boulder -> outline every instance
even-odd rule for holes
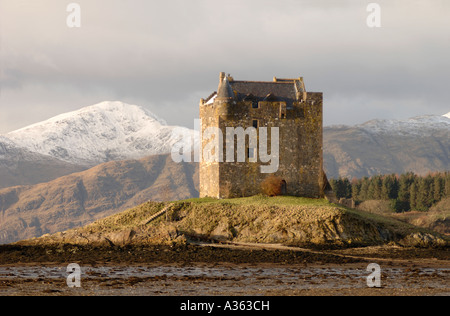
[[[130,243],[135,235],[137,235],[135,231],[131,229],[127,229],[125,230],[111,233],[107,238],[110,241],[115,245],[120,246],[124,246]]]

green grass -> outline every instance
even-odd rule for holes
[[[402,222],[398,220],[391,217],[359,210],[349,208],[342,206],[343,209],[349,214],[357,216],[367,221],[375,222],[381,224],[381,226],[391,231],[401,235],[407,235],[411,233],[419,231],[425,233],[432,233],[428,230],[423,228],[417,227],[411,224]]]
[[[389,217],[349,208],[331,203],[324,199],[315,199],[289,196],[271,197],[260,195],[251,197],[228,199],[198,198],[163,203],[153,202],[148,202],[123,212],[98,221],[76,231],[81,232],[102,234],[130,229],[143,230],[155,235],[167,229],[167,225],[171,225],[187,236],[208,236],[219,227],[219,231],[225,231],[230,233],[240,241],[251,242],[272,242],[277,240],[282,232],[295,232],[290,238],[295,241],[322,242],[322,236],[333,236],[333,232],[345,230],[349,235],[352,243],[371,244],[379,243],[376,231],[380,229],[387,230],[400,237],[419,231],[424,232],[429,231]],[[153,214],[160,211],[168,204],[173,204],[166,215],[156,219],[148,225],[144,225],[147,219]]]
[[[350,208],[344,206],[331,203],[325,199],[318,199],[288,196],[271,197],[260,195],[250,197],[229,199],[199,198],[190,199],[178,202],[190,202],[196,204],[209,204],[214,205],[219,204],[223,205],[258,206],[311,206],[316,208],[319,207],[335,207],[344,212],[350,215],[358,217],[369,222],[377,222],[387,229],[393,231],[402,235],[406,235],[416,231],[419,231],[425,233],[431,233],[430,229],[421,228],[408,223],[401,222],[397,219],[387,216],[367,212]]]
[[[266,211],[275,207],[279,207],[285,211],[287,216],[292,216],[298,212],[293,210],[293,214],[286,212],[290,206],[295,207],[307,207],[308,213],[313,214],[319,217],[321,210],[330,209],[332,208],[370,222],[377,222],[381,223],[385,226],[398,231],[400,226],[402,232],[407,232],[418,229],[412,225],[404,223],[392,218],[349,208],[331,203],[324,199],[317,199],[289,196],[269,197],[260,195],[250,197],[227,199],[201,198],[197,198],[164,203],[159,203],[149,202],[97,222],[94,225],[103,229],[118,229],[126,227],[131,227],[144,220],[153,214],[159,211],[166,205],[170,203],[181,206],[191,211],[196,210],[197,217],[206,217],[210,220],[202,219],[205,222],[215,222],[223,216],[231,216],[239,218],[239,210],[237,215],[233,206],[242,211],[249,212],[250,209],[257,213]],[[157,219],[151,224],[156,225],[162,220]]]
[[[244,221],[247,219],[239,212],[252,213],[256,217],[257,215],[265,212],[269,209],[273,210],[279,207],[285,211],[291,206],[296,207],[300,206],[307,207],[312,213],[313,209],[317,211],[322,208],[337,208],[342,209],[342,207],[330,203],[324,199],[315,199],[289,196],[269,197],[260,195],[250,197],[227,199],[201,198],[195,198],[184,200],[162,203],[152,202],[148,202],[125,211],[98,221],[89,225],[85,228],[91,232],[108,231],[114,231],[121,230],[125,228],[132,228],[159,211],[166,205],[173,203],[178,210],[184,209],[190,212],[195,212],[197,218],[205,223],[214,224],[223,217],[232,217],[240,221]],[[158,226],[161,221],[165,221],[165,217],[161,217],[152,222],[152,226]]]
[[[256,195],[256,196],[240,198],[226,199],[202,198],[196,198],[180,201],[179,202],[205,203],[214,204],[221,204],[244,205],[285,205],[299,205],[322,206],[337,206],[324,199],[317,199],[298,197],[291,196],[287,196],[269,197],[261,195]]]

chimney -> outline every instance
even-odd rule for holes
[[[225,72],[221,72],[220,75],[220,83],[222,83],[225,78],[226,74],[225,76]]]

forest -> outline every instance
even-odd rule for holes
[[[411,172],[399,175],[398,174],[380,175],[358,179],[354,178],[350,180],[347,178],[331,179],[329,182],[338,199],[342,198],[353,199],[357,204],[367,200],[389,200],[391,207],[395,212],[422,211],[426,211],[444,198],[450,197],[450,171],[431,173],[425,176],[417,175]]]

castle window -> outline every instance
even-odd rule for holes
[[[258,120],[253,120],[253,127],[257,129],[258,127]]]
[[[281,119],[285,119],[286,117],[287,108],[286,110],[286,104],[285,102],[281,102],[280,105],[280,117]]]
[[[257,100],[253,100],[252,103],[252,108],[256,109],[259,108],[259,102]]]
[[[256,148],[248,148],[247,155],[248,159],[255,159],[256,155]]]

